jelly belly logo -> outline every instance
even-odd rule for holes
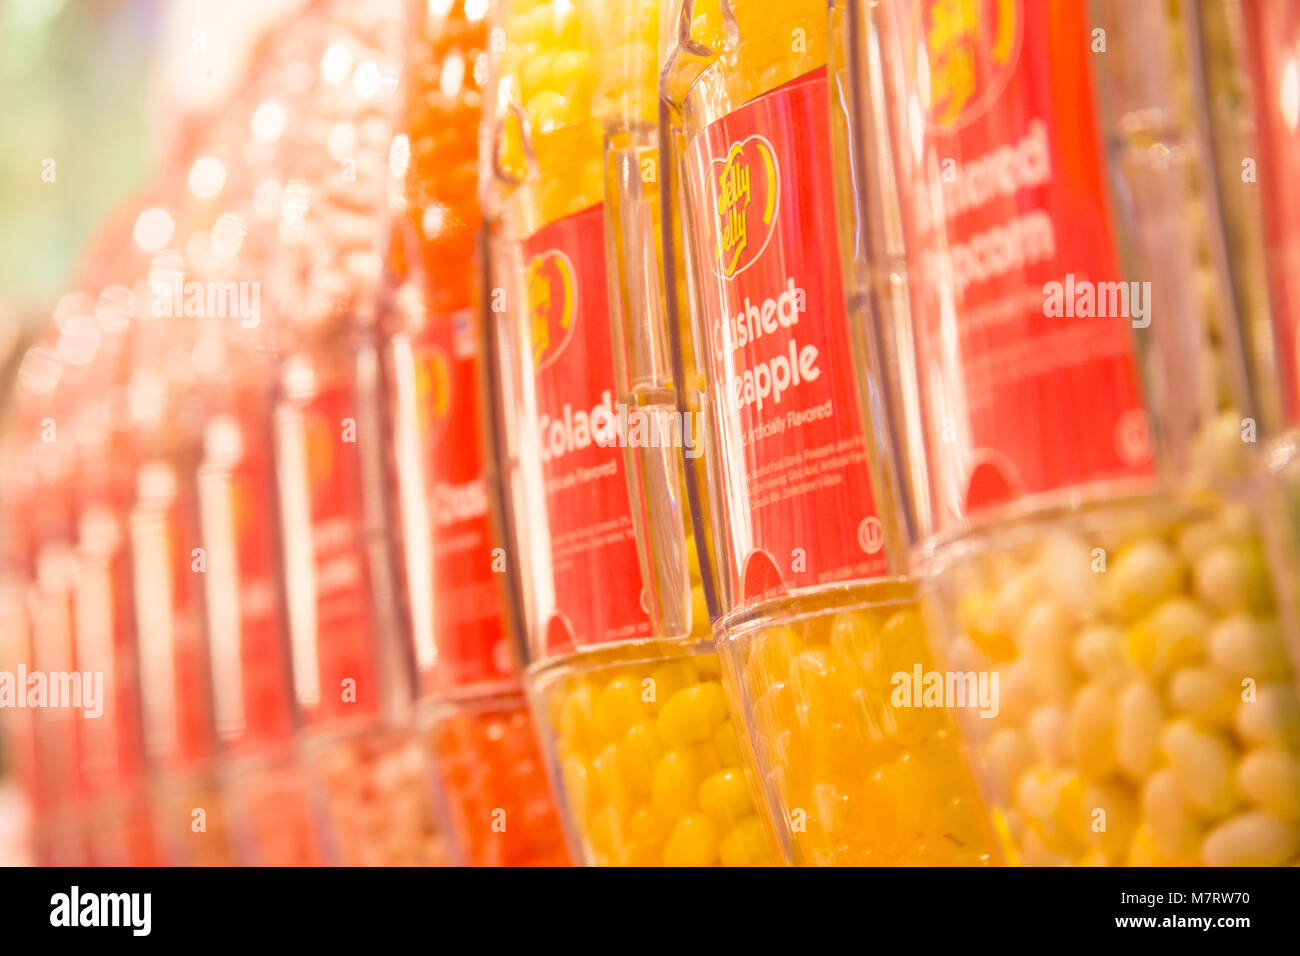
[[[452,399],[452,384],[450,360],[445,350],[437,346],[428,346],[420,357],[416,369],[416,390],[419,397],[418,411],[421,433],[431,441],[439,440],[446,430]]]
[[[1023,22],[1019,0],[935,0],[915,9],[914,16],[920,17],[925,43],[918,48],[918,84],[931,123],[945,129],[958,128],[978,118],[1002,94],[1015,70],[1022,42]]]
[[[564,348],[572,335],[574,322],[575,290],[575,272],[572,262],[566,254],[558,250],[552,249],[531,258],[527,270],[527,297],[529,312],[529,331],[535,370],[539,370],[552,363]]]
[[[731,144],[726,157],[713,160],[711,164],[710,198],[713,209],[713,246],[719,275],[731,279],[753,264],[765,249],[775,230],[780,190],[779,166],[771,143],[763,135],[755,134]]]

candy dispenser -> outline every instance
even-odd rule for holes
[[[488,318],[494,347],[498,446],[531,663],[526,677],[572,846],[581,862],[598,865],[750,865],[774,862],[772,839],[755,803],[709,636],[704,578],[695,562],[682,502],[682,449],[696,437],[693,415],[678,412],[668,354],[658,247],[658,158],[654,89],[660,21],[655,3],[505,3],[495,7],[493,28],[504,41],[491,65],[484,143],[494,241]]]
[[[1300,729],[1287,629],[1276,611],[1274,574],[1259,541],[1250,474],[1256,410],[1226,266],[1204,119],[1194,88],[1196,55],[1188,46],[1190,5],[884,4],[844,4],[850,170],[862,184],[850,210],[865,246],[852,278],[865,301],[859,353],[868,395],[887,409],[887,470],[899,480],[901,515],[922,570],[941,664],[960,680],[997,682],[990,709],[963,713],[1009,861],[1029,864],[1232,864],[1289,862],[1300,849],[1293,770]]]
[[[899,695],[899,678],[919,683],[934,667],[888,498],[879,494],[871,477],[875,421],[859,413],[837,231],[826,3],[787,4],[777,16],[757,3],[665,3],[668,25],[661,82],[663,128],[671,149],[663,198],[670,328],[679,328],[678,362],[699,355],[700,374],[681,377],[683,399],[705,410],[714,469],[697,471],[696,542],[712,541],[718,586],[714,634],[766,798],[799,864],[987,864],[998,859],[986,813],[946,703]]]
[[[136,467],[127,386],[129,371],[123,348],[126,330],[148,303],[136,300],[126,286],[108,285],[93,302],[85,295],[61,323],[59,353],[72,355],[83,368],[82,387],[75,392],[76,404],[64,426],[62,442],[71,439],[75,461],[71,491],[77,535],[75,569],[72,573],[72,615],[76,670],[102,681],[102,714],[81,723],[81,771],[94,798],[87,827],[95,865],[157,865],[163,860],[154,824],[143,731],[139,655],[129,517],[136,489]]]
[[[479,291],[477,148],[486,35],[484,5],[453,3],[434,8],[422,2],[410,5],[405,119],[390,151],[392,242],[388,257],[389,299],[381,317],[392,514],[402,581],[404,620],[417,667],[420,728],[431,750],[441,793],[447,807],[455,857],[471,865],[568,865],[568,856],[521,683],[504,604],[503,569],[494,552],[482,443],[479,369],[482,341],[476,298]]]
[[[400,645],[383,517],[377,353],[373,325],[375,296],[380,275],[379,226],[387,150],[391,142],[400,4],[326,2],[313,7],[319,65],[310,65],[307,102],[291,148],[284,149],[284,183],[272,280],[277,317],[282,318],[284,350],[278,363],[273,425],[280,538],[295,696],[304,721],[303,757],[321,786],[342,863],[352,865],[445,863],[447,851],[434,823],[434,807],[424,755],[410,729],[409,661]]]
[[[75,572],[75,536],[70,479],[74,463],[71,439],[59,443],[59,427],[66,426],[76,377],[58,354],[57,336],[28,350],[19,369],[17,404],[5,437],[8,465],[4,477],[6,583],[16,589],[13,617],[26,626],[26,633],[9,632],[15,658],[31,672],[73,671],[77,668],[73,629],[73,576]],[[91,795],[82,771],[81,740],[84,726],[80,714],[69,708],[19,708],[9,716],[20,726],[16,738],[30,740],[29,778],[33,816],[34,856],[39,863],[51,865],[85,865],[91,858],[87,820]],[[26,698],[29,686],[15,688]]]
[[[1218,18],[1202,11],[1206,49],[1225,50],[1222,69],[1209,74],[1208,84],[1213,103],[1228,102],[1228,122],[1221,123],[1216,143],[1221,156],[1220,195],[1225,206],[1256,216],[1262,228],[1256,245],[1263,248],[1245,265],[1261,269],[1267,281],[1260,283],[1252,267],[1234,273],[1236,294],[1263,288],[1270,334],[1260,337],[1269,350],[1259,358],[1258,381],[1277,383],[1271,394],[1266,389],[1263,406],[1281,409],[1271,425],[1265,461],[1269,495],[1277,520],[1268,524],[1274,556],[1286,568],[1289,587],[1284,610],[1300,619],[1300,450],[1300,288],[1296,284],[1300,230],[1295,177],[1300,174],[1295,97],[1297,75],[1296,46],[1300,41],[1300,5],[1293,2],[1268,4],[1245,0],[1225,0],[1214,5]]]
[[[185,279],[184,258],[172,249],[153,256],[146,285],[137,286],[136,293],[147,297],[148,308],[137,310],[129,335],[131,373],[126,389],[134,461],[138,462],[133,502],[128,517],[145,744],[155,777],[154,798],[158,832],[165,859],[177,865],[232,866],[236,859],[227,808],[216,778],[217,737],[215,732],[204,597],[208,555],[202,545],[197,482],[202,448],[202,401],[195,366],[199,340],[196,320],[174,306]]]
[[[208,567],[205,577],[216,727],[225,752],[223,780],[244,857],[257,865],[308,866],[325,863],[322,818],[307,777],[295,758],[296,721],[283,593],[278,572],[277,518],[270,444],[274,351],[258,345],[257,338],[227,330],[229,335],[210,341],[221,357],[206,377],[209,415],[204,424],[203,460],[198,470],[199,509]]]

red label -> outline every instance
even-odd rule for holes
[[[687,152],[713,400],[720,433],[719,457],[729,510],[731,572],[736,589],[747,601],[799,587],[876,576],[886,572],[881,533],[870,485],[842,287],[829,148],[828,82],[823,68],[760,97],[709,126],[692,141]]]
[[[268,403],[260,389],[244,389],[231,410],[238,414],[214,416],[207,424],[207,455],[199,476],[199,498],[208,568],[205,576],[216,724],[220,736],[231,747],[254,747],[290,740],[294,729],[288,642],[284,631],[275,534],[274,477],[265,436],[269,427]]]
[[[1083,5],[986,1],[961,4],[933,0],[922,4],[890,2],[883,12],[889,53],[899,61],[889,75],[902,78],[903,88],[890,91],[908,245],[917,370],[931,470],[936,524],[940,530],[986,508],[1092,481],[1147,476],[1153,466],[1148,424],[1136,373],[1132,328],[1150,320],[1149,284],[1122,282],[1107,210],[1109,200],[1092,96],[1089,38]]]
[[[526,320],[534,368],[540,450],[547,502],[553,599],[539,597],[544,653],[559,653],[577,646],[649,636],[650,626],[644,603],[625,466],[616,436],[618,418],[610,323],[607,311],[603,206],[597,206],[549,224],[524,242],[528,312]]]
[[[282,407],[278,416],[283,515],[285,532],[286,568],[295,689],[306,719],[313,722],[371,715],[377,710],[376,674],[369,614],[368,568],[362,536],[363,512],[359,437],[354,391],[347,383],[320,388],[309,400]]]
[[[432,593],[419,581],[411,582],[412,619],[418,664],[425,675],[422,690],[440,690],[512,679],[512,661],[505,639],[500,575],[494,570],[487,484],[484,479],[478,404],[478,343],[472,310],[432,318],[407,356],[413,380],[417,434],[422,436],[428,532],[432,538],[427,567],[432,579]],[[420,565],[408,546],[408,572]],[[427,599],[427,610],[417,614],[416,603]],[[421,533],[408,525],[405,534]]]
[[[156,488],[141,487],[145,497],[134,509],[130,518],[145,736],[153,757],[179,766],[204,762],[213,755],[211,711],[202,604],[202,575],[207,573],[207,552],[194,552],[199,546],[197,520],[190,497],[176,486],[182,477],[170,465],[156,461],[143,465],[141,484],[154,483]]]
[[[1270,302],[1287,420],[1292,426],[1300,421],[1300,187],[1300,56],[1300,4],[1246,0],[1242,7],[1252,79],[1260,155],[1258,174],[1265,191],[1261,207],[1265,230]]]

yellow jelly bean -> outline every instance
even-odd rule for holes
[[[681,746],[710,739],[716,728],[728,715],[726,699],[720,684],[713,681],[705,681],[678,691],[663,706],[657,718],[657,729],[661,738],[671,746]]]
[[[1201,861],[1207,866],[1218,867],[1251,865],[1260,866],[1277,866],[1289,862],[1300,849],[1300,829],[1292,822],[1282,820],[1265,811],[1254,810],[1235,817],[1218,826],[1208,834],[1201,848]]]
[[[625,774],[629,790],[638,795],[647,795],[651,792],[655,766],[665,749],[652,722],[645,722],[627,729],[620,743],[621,765]]]
[[[634,810],[628,819],[627,830],[630,841],[650,847],[661,848],[672,830],[672,823],[652,806],[642,805]]]
[[[742,765],[744,761],[740,742],[731,719],[727,719],[716,730],[713,737],[713,742],[719,757],[724,767],[737,767]]]
[[[614,740],[620,738],[630,727],[647,717],[647,709],[641,700],[642,690],[640,681],[629,675],[621,675],[609,681],[597,697],[594,710],[595,725],[603,740]]]
[[[1193,667],[1179,670],[1171,675],[1168,682],[1167,697],[1174,710],[1193,717],[1207,727],[1225,726],[1231,722],[1239,696],[1239,688],[1233,679],[1211,667]]]
[[[677,660],[658,665],[649,673],[652,683],[648,689],[652,692],[652,706],[657,709],[679,691],[697,682],[698,674],[693,664],[686,660]]]
[[[1267,565],[1256,544],[1225,544],[1212,550],[1199,559],[1193,568],[1196,592],[1213,607],[1223,613],[1267,610],[1272,604]]]
[[[594,693],[589,684],[577,682],[564,697],[560,715],[559,732],[577,751],[586,752],[594,746],[598,739],[596,731],[594,713]]]
[[[694,754],[689,750],[672,748],[662,756],[655,767],[652,789],[654,807],[667,818],[676,820],[696,810],[696,797],[701,779],[701,775],[696,767]]]
[[[1245,797],[1263,809],[1284,820],[1300,820],[1300,760],[1283,749],[1271,746],[1251,751],[1239,764],[1237,770],[1237,785]]]
[[[592,767],[604,803],[621,811],[629,810],[632,800],[632,795],[623,769],[621,765],[619,749],[616,744],[609,744],[592,759]]]
[[[1091,778],[1100,779],[1112,773],[1117,767],[1116,741],[1115,696],[1111,689],[1102,684],[1089,684],[1079,690],[1072,701],[1068,734],[1073,757],[1080,769]]]
[[[1296,692],[1288,685],[1275,682],[1259,684],[1255,689],[1255,696],[1253,700],[1248,697],[1244,688],[1242,694],[1248,698],[1238,702],[1233,726],[1237,734],[1242,740],[1255,745],[1274,745],[1285,746],[1293,750],[1300,748],[1300,735],[1296,729],[1300,726],[1300,705],[1297,701]]]
[[[1289,675],[1290,669],[1280,628],[1274,620],[1261,620],[1244,613],[1237,613],[1221,620],[1215,625],[1209,639],[1209,657],[1212,664],[1230,678],[1237,680],[1248,677],[1258,681],[1283,678]]]
[[[1181,589],[1185,574],[1185,568],[1175,552],[1161,540],[1146,539],[1132,544],[1116,555],[1106,576],[1105,585],[1108,600],[1122,619],[1131,621],[1152,610],[1167,597]]]
[[[678,820],[664,848],[663,859],[665,865],[671,867],[710,866],[718,863],[719,835],[717,825],[704,814],[694,813]]]
[[[586,819],[592,803],[590,772],[581,758],[575,756],[565,759],[562,766],[562,774],[567,798],[575,817],[582,822]]]
[[[698,792],[698,804],[703,811],[722,826],[732,825],[745,816],[753,812],[749,783],[741,769],[721,769],[705,779]]]
[[[1167,600],[1129,630],[1129,649],[1131,658],[1140,669],[1154,676],[1162,676],[1174,669],[1197,664],[1203,659],[1211,622],[1209,617],[1197,602],[1181,595]]]
[[[925,646],[926,637],[923,620],[918,610],[910,606],[899,610],[890,615],[881,629],[880,641],[883,651],[883,667],[891,674],[900,671],[911,672],[915,664],[929,662]]]
[[[761,864],[770,860],[767,835],[761,822],[757,816],[751,815],[739,822],[721,841],[719,848],[720,860],[723,866],[747,866]]]
[[[1142,780],[1153,765],[1158,746],[1163,717],[1159,696],[1151,686],[1143,681],[1134,681],[1124,688],[1118,699],[1114,742],[1116,758],[1120,768],[1134,780]]]
[[[1167,757],[1182,800],[1195,813],[1207,818],[1223,816],[1234,808],[1238,801],[1234,780],[1234,748],[1223,735],[1198,728],[1191,720],[1183,718],[1166,727],[1162,736],[1162,748]]]
[[[1200,832],[1184,800],[1173,772],[1163,768],[1149,777],[1142,792],[1141,799],[1144,823],[1142,828],[1150,838],[1158,856],[1169,859],[1177,858],[1194,851],[1199,842]]]
[[[610,858],[616,865],[619,861],[620,853],[626,839],[623,829],[623,822],[617,809],[611,806],[607,806],[596,814],[592,821],[588,834],[592,847],[597,853]]]
[[[783,681],[788,674],[791,659],[805,648],[805,644],[801,636],[790,627],[769,629],[756,639],[750,652],[747,669],[754,669],[769,683]]]
[[[833,685],[832,672],[827,652],[821,649],[803,651],[793,659],[790,666],[789,684],[798,704],[807,706],[826,718],[835,707],[835,689]]]

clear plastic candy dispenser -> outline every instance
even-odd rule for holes
[[[694,559],[683,494],[682,447],[698,436],[677,408],[659,273],[659,182],[655,82],[660,22],[656,3],[557,2],[498,3],[490,28],[502,41],[491,64],[485,132],[486,199],[494,236],[488,309],[497,445],[529,651],[528,685],[575,858],[593,865],[754,865],[774,862],[773,843],[753,795],[710,637],[704,579]]]
[[[796,862],[815,865],[988,864],[997,859],[991,828],[946,705],[897,692],[897,675],[917,683],[935,667],[888,503],[873,489],[874,424],[859,412],[837,225],[827,4],[812,2],[770,6],[736,1],[665,3],[665,48],[661,81],[663,126],[671,152],[663,167],[670,188],[663,199],[670,327],[679,328],[677,355],[686,373],[679,381],[683,403],[702,410],[710,468],[694,468],[696,542],[710,542],[717,583],[715,636],[747,749],[751,751],[769,805]]]
[[[390,150],[392,240],[387,258],[389,285],[380,319],[391,493],[389,497],[402,581],[403,620],[417,668],[418,722],[432,757],[450,825],[449,838],[455,858],[470,865],[567,865],[569,858],[521,680],[517,650],[511,637],[517,622],[506,613],[505,567],[493,537],[481,404],[482,317],[475,305],[480,292],[478,142],[486,52],[486,5],[456,2],[435,8],[422,2],[410,4],[404,120]]]
[[[1258,414],[1227,268],[1199,81],[1193,5],[886,3],[844,5],[852,169],[863,176],[856,209],[864,228],[862,370],[888,411],[890,467],[899,478],[942,668],[998,680],[995,708],[962,715],[1010,862],[1027,864],[1216,865],[1288,863],[1300,852],[1294,769],[1300,732],[1288,623],[1277,612],[1278,579],[1260,541],[1251,474]]]

